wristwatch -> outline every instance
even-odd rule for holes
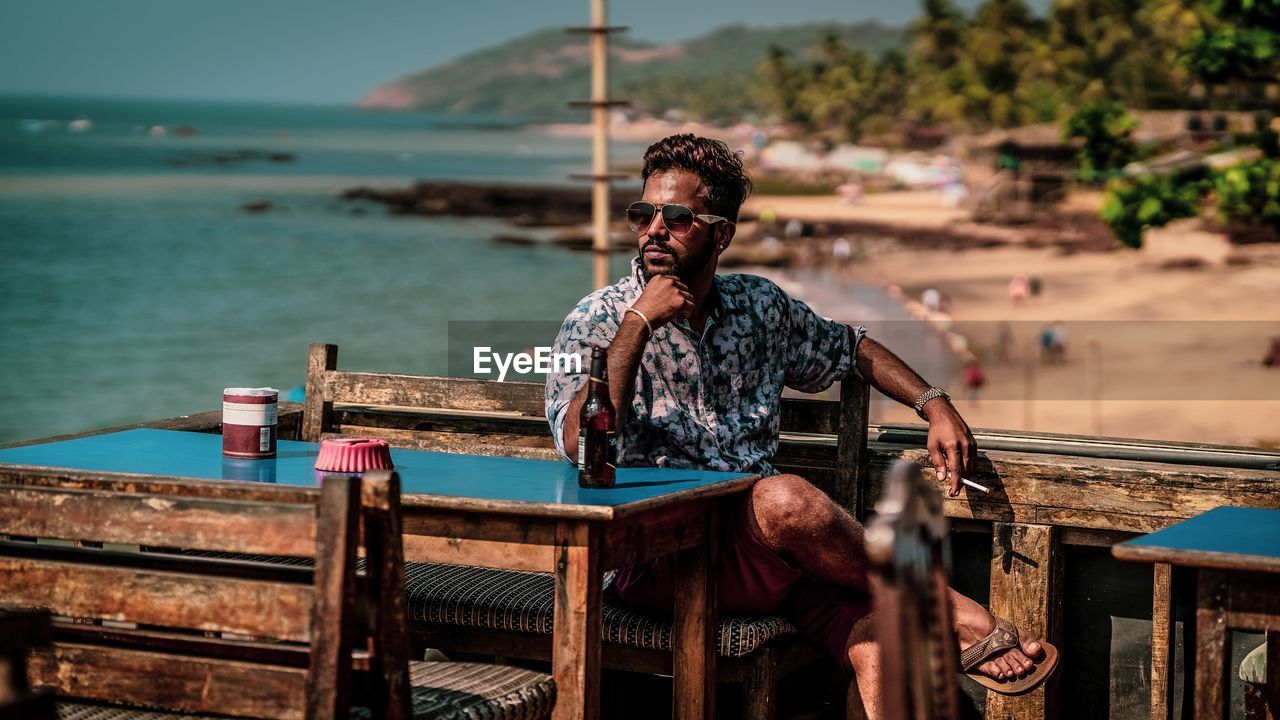
[[[923,409],[926,403],[938,397],[944,398],[950,401],[950,395],[942,389],[936,386],[932,386],[920,394],[920,395],[915,401],[914,408],[918,416],[923,420],[928,421],[928,417],[924,414]]]

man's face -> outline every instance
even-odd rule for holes
[[[683,237],[678,238],[671,235],[663,222],[660,211],[655,214],[648,227],[638,238],[641,268],[647,280],[658,275],[672,275],[687,283],[706,268],[714,255],[716,247],[715,226],[700,220],[695,221],[693,229]],[[672,170],[651,175],[646,182],[642,199],[659,207],[666,204],[680,204],[691,208],[695,214],[712,214],[705,203],[706,188],[695,174],[681,170]]]

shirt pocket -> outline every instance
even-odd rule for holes
[[[750,412],[755,410],[754,406],[759,404],[766,393],[762,385],[766,379],[766,374],[762,368],[734,374],[728,378],[729,391],[728,395],[734,410],[740,412]]]

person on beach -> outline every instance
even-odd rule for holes
[[[769,461],[778,448],[780,398],[784,386],[815,393],[854,372],[888,396],[915,408],[929,422],[928,450],[938,480],[956,497],[978,460],[973,435],[944,392],[931,386],[863,329],[821,317],[766,279],[742,274],[716,275],[717,260],[734,238],[739,209],[751,187],[738,155],[721,142],[686,134],[670,136],[649,147],[642,162],[643,196],[626,211],[640,250],[629,275],[581,300],[565,319],[552,352],[589,354],[591,347],[607,347],[609,392],[619,413],[619,466],[660,466],[760,473],[764,476],[722,516],[718,584],[720,609],[731,614],[787,613],[803,633],[856,675],[850,690],[850,713],[856,712],[858,695],[869,717],[880,717],[880,681],[863,526],[819,489],[798,475],[776,473]],[[1057,665],[1055,648],[1026,636],[967,597],[950,590],[949,600],[965,671],[997,692],[1021,692],[1045,679]],[[619,570],[609,591],[622,602],[647,612],[671,612],[674,589],[674,558],[669,556]],[[546,380],[546,411],[556,447],[563,453],[577,444],[579,412],[586,396],[586,376],[553,371]]]
[[[964,381],[968,396],[969,401],[976,405],[980,399],[980,392],[985,383],[985,376],[977,359],[973,358],[966,363],[964,370]]]

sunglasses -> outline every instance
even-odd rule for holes
[[[643,232],[650,226],[655,215],[660,210],[664,226],[673,237],[682,238],[692,232],[695,219],[700,219],[709,224],[728,220],[719,215],[695,214],[691,208],[678,204],[667,204],[659,206],[646,201],[636,201],[627,208],[627,218],[630,228],[636,232]]]

